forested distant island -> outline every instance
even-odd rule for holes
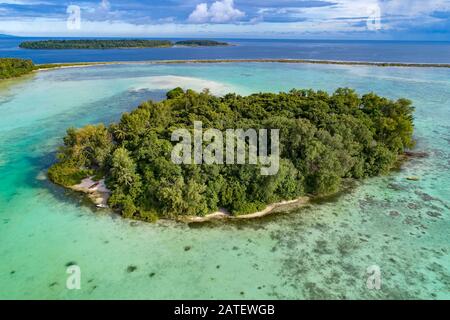
[[[175,45],[182,46],[195,46],[193,47],[200,46],[229,46],[229,44],[224,42],[220,42],[212,40],[182,40],[184,41],[179,41],[175,42]]]
[[[227,46],[227,43],[210,40],[186,40],[175,42],[167,40],[148,40],[138,39],[108,40],[86,39],[82,39],[78,40],[52,40],[30,41],[25,41],[20,44],[20,48],[27,49],[104,49],[150,48],[164,48],[176,46],[193,46],[197,47],[202,46]]]
[[[394,101],[371,93],[360,96],[351,89],[339,89],[331,95],[323,91],[295,90],[285,93],[260,93],[247,96],[228,94],[222,97],[213,96],[207,90],[201,93],[177,88],[168,93],[166,100],[160,102],[146,101],[132,112],[123,114],[120,122],[109,125],[90,125],[80,129],[70,128],[58,153],[58,162],[49,169],[49,177],[53,182],[66,187],[73,187],[88,178],[93,182],[87,186],[93,190],[104,182],[111,195],[107,204],[127,218],[149,221],[162,217],[177,218],[185,216],[204,216],[223,208],[235,216],[256,212],[271,204],[304,196],[317,196],[330,194],[342,190],[348,180],[363,179],[385,174],[395,167],[405,150],[413,147],[413,111],[411,101],[404,99]],[[261,165],[217,164],[175,164],[171,155],[176,143],[172,141],[174,131],[181,128],[191,133],[194,121],[202,121],[204,130],[213,129],[223,132],[229,129],[279,129],[279,169],[275,175],[261,175]]]

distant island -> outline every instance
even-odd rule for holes
[[[176,42],[175,41],[175,45],[180,46],[190,46],[194,47],[211,46],[229,46],[229,44],[224,42],[220,42],[211,40],[185,40]]]
[[[28,41],[22,42],[18,47],[25,49],[50,49],[54,50],[77,49],[114,49],[159,48],[166,48],[176,46],[193,46],[197,47],[204,46],[227,46],[227,43],[210,40],[186,40],[175,42],[167,40],[145,40],[137,39],[125,40],[127,39],[119,40],[107,40],[85,39],[81,39],[79,40],[54,40]]]
[[[268,205],[305,197],[326,195],[341,191],[348,181],[369,178],[387,173],[396,166],[406,150],[414,146],[413,134],[414,128],[412,102],[406,99],[390,100],[371,93],[360,96],[351,89],[339,89],[331,95],[323,91],[295,90],[285,93],[260,93],[247,96],[228,94],[223,97],[216,97],[205,91],[201,93],[177,88],[167,93],[167,99],[160,102],[146,101],[132,112],[123,114],[120,122],[109,125],[90,125],[80,129],[70,128],[59,151],[58,162],[47,171],[52,182],[65,187],[90,193],[92,199],[101,207],[108,206],[121,213],[123,217],[147,221],[163,218],[202,217],[224,209],[233,216],[241,216],[264,210]],[[280,161],[277,175],[261,176],[261,165],[175,164],[170,158],[176,143],[171,141],[172,132],[181,128],[191,132],[194,121],[202,121],[204,130],[213,128],[222,132],[228,129],[280,129]]]

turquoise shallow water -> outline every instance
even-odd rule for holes
[[[0,84],[0,298],[89,299],[135,298],[140,299],[241,299],[390,298],[450,298],[450,173],[450,69],[383,68],[347,66],[248,63],[244,64],[190,65],[128,65],[54,70]],[[347,194],[310,207],[249,222],[187,225],[164,221],[154,224],[131,222],[91,207],[83,198],[51,185],[42,174],[54,160],[54,152],[67,127],[116,120],[122,112],[133,109],[141,100],[162,98],[166,90],[176,86],[198,89],[207,87],[219,94],[230,91],[246,94],[259,91],[279,91],[294,88],[312,88],[330,91],[343,86],[353,87],[362,93],[372,91],[392,98],[407,97],[415,102],[418,150],[429,152],[429,158],[411,160],[400,171],[359,184]],[[75,263],[81,267],[82,289],[73,291],[66,290],[66,264]],[[381,290],[369,290],[366,285],[368,266],[379,265],[381,272]],[[420,176],[420,182],[407,181],[408,176]],[[136,266],[134,271],[127,270],[129,266]]]

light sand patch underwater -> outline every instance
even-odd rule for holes
[[[205,89],[209,89],[212,94],[219,95],[223,95],[235,91],[232,86],[225,84],[213,81],[207,80],[191,77],[186,77],[167,75],[169,76],[158,76],[148,77],[140,79],[138,83],[134,85],[131,89],[132,91],[136,91],[152,89],[161,89],[170,90],[177,87],[181,87],[185,90],[190,89],[197,91],[201,91]]]

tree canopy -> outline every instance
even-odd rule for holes
[[[148,220],[155,216],[174,217],[181,215],[194,215],[203,216],[222,207],[237,215],[258,211],[270,203],[294,199],[304,195],[324,195],[339,191],[347,179],[361,179],[387,173],[395,166],[399,157],[405,150],[414,146],[413,133],[413,103],[405,99],[393,101],[371,93],[360,96],[351,89],[343,88],[331,94],[322,91],[300,90],[278,93],[259,93],[248,96],[233,94],[217,97],[206,91],[200,93],[176,88],[168,93],[166,100],[159,102],[146,101],[132,112],[123,114],[120,122],[109,125],[88,126],[80,129],[69,129],[59,153],[59,161],[49,171],[50,178],[58,184],[69,186],[81,179],[90,175],[104,176],[111,191],[110,205],[129,218]],[[178,129],[183,128],[192,131],[193,121],[201,121],[205,129],[212,128],[224,131],[228,129],[280,129],[280,169],[276,175],[264,176],[260,174],[260,165],[177,165],[171,161],[171,153],[175,143],[171,141],[171,134]]]
[[[185,46],[228,46],[229,44],[224,42],[220,42],[212,40],[181,40],[183,41],[178,41],[175,43],[176,45]]]
[[[18,59],[14,58],[0,58],[0,79],[6,79],[21,76],[32,72],[36,68],[31,60]]]
[[[226,43],[209,40],[185,40],[174,43],[168,40],[156,40],[134,39],[110,39],[106,40],[98,39],[81,39],[77,40],[52,40],[26,41],[21,43],[19,48],[28,49],[100,49],[135,48],[151,48],[172,47],[173,45],[194,46],[212,46],[227,45]]]

